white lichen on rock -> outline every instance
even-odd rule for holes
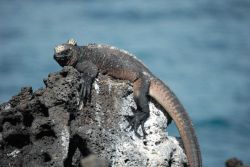
[[[171,166],[182,166],[185,161],[186,163],[186,158],[181,148],[177,145],[178,143],[175,138],[169,139],[165,130],[167,124],[167,120],[163,112],[156,108],[154,104],[150,101],[150,118],[146,121],[145,126],[146,131],[148,134],[146,138],[142,140],[136,136],[133,131],[128,133],[124,133],[124,136],[120,138],[117,142],[117,146],[116,155],[113,161],[113,166],[134,166],[138,163],[138,166],[142,165],[148,167],[166,167],[170,165],[169,162],[172,162],[172,158],[175,163],[175,165],[172,164]],[[130,105],[135,106],[132,95],[131,95],[127,97],[123,100],[122,114],[123,112],[125,116],[126,114],[132,115],[132,111],[130,109]],[[122,129],[126,128],[127,124],[125,127],[124,121],[120,123]],[[173,157],[174,153],[178,153],[179,156]],[[142,134],[141,128],[139,128],[139,133]]]
[[[100,89],[98,84],[98,80],[95,80],[94,84],[93,82],[94,88],[95,89],[97,94],[99,94]]]
[[[13,157],[13,158],[17,156],[20,152],[20,150],[16,149],[15,150],[8,154],[6,155],[9,157]]]
[[[148,134],[145,139],[139,138],[134,134],[134,131],[130,131],[128,127],[128,123],[124,116],[125,115],[133,115],[131,108],[132,107],[136,108],[136,105],[133,99],[132,88],[128,83],[121,82],[117,82],[109,78],[105,79],[101,79],[103,84],[100,84],[100,91],[104,91],[103,89],[109,89],[105,91],[113,94],[112,95],[112,102],[114,113],[109,115],[109,119],[114,122],[117,121],[112,119],[119,117],[117,123],[114,123],[116,127],[113,127],[117,133],[115,134],[109,132],[113,131],[105,128],[107,123],[103,123],[104,121],[99,120],[100,125],[102,124],[103,132],[107,138],[112,140],[112,142],[107,142],[109,146],[106,149],[106,145],[102,143],[105,149],[98,153],[101,157],[105,157],[111,162],[111,166],[120,167],[137,167],[141,166],[146,167],[167,167],[171,165],[171,167],[181,167],[187,162],[186,157],[176,138],[168,136],[166,131],[167,123],[167,119],[163,112],[151,101],[149,105],[150,109],[150,118],[146,121],[145,126],[146,131]],[[101,112],[104,114],[112,112],[107,108],[104,106]],[[100,95],[96,92],[94,98],[97,99]],[[99,118],[101,113],[95,113],[95,116]],[[124,96],[124,90],[130,93]],[[139,127],[138,131],[142,136],[142,131]],[[99,107],[101,106],[97,106],[96,110],[100,110]],[[105,141],[107,139],[101,138]]]
[[[62,152],[63,158],[64,160],[67,156],[69,144],[69,140],[70,136],[68,127],[64,127],[66,128],[62,129],[61,134],[61,142]]]

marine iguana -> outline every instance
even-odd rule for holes
[[[136,112],[134,110],[134,115],[128,119],[129,124],[134,131],[136,136],[140,137],[137,131],[140,125],[141,126],[144,138],[146,134],[144,127],[144,123],[150,115],[149,106],[149,96],[156,100],[165,110],[166,113],[170,115],[175,122],[184,144],[184,148],[187,156],[189,167],[202,167],[202,162],[200,150],[197,138],[190,118],[182,105],[173,92],[162,81],[152,74],[144,64],[134,56],[126,51],[118,49],[112,46],[96,44],[90,44],[86,46],[78,46],[76,41],[73,39],[69,39],[66,43],[56,46],[54,50],[54,59],[62,66],[74,66],[81,74],[82,78],[81,82],[80,95],[81,99],[85,104],[90,99],[92,83],[98,73],[106,74],[117,79],[128,80],[133,84],[133,96],[137,107]]]

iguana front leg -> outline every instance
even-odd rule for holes
[[[96,65],[91,62],[87,61],[83,61],[85,62],[77,63],[75,67],[81,74],[80,87],[80,101],[85,105],[87,101],[90,101],[91,93],[92,84],[94,80],[98,73],[98,69]]]

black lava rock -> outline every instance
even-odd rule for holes
[[[135,107],[130,83],[126,81],[116,80],[100,74],[93,84],[91,96],[91,101],[85,105],[81,104],[79,99],[80,75],[73,67],[64,67],[61,71],[49,74],[48,78],[43,80],[46,87],[36,90],[34,93],[31,87],[22,88],[20,93],[13,97],[7,102],[0,105],[0,167],[17,166],[33,167],[46,166],[56,167],[71,166],[93,167],[122,166],[130,166],[137,167],[146,166],[150,167],[157,166],[183,166],[186,162],[186,158],[176,139],[167,135],[165,131],[167,120],[159,107],[150,102],[150,117],[145,125],[148,135],[146,139],[137,138],[134,133],[127,128],[128,124],[125,116],[133,114],[131,107]]]

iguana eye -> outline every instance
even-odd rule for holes
[[[67,49],[67,50],[61,52],[61,54],[62,54],[66,55],[70,53],[71,49]]]

